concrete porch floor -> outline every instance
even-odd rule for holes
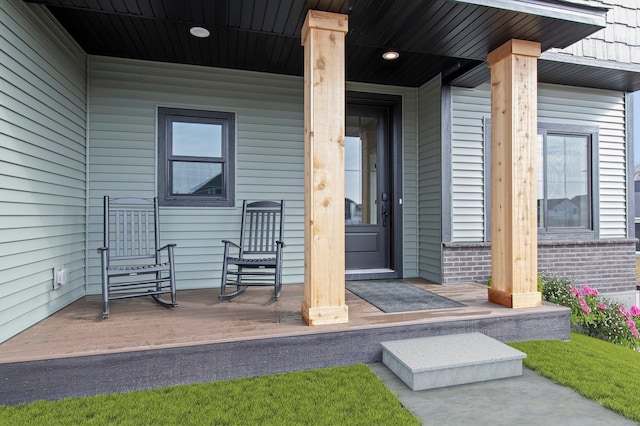
[[[232,301],[217,301],[217,289],[178,291],[178,307],[173,309],[162,308],[146,297],[112,302],[110,318],[102,321],[99,297],[93,296],[81,299],[0,345],[0,381],[13,384],[0,388],[0,403],[14,403],[38,399],[58,399],[64,397],[126,391],[185,383],[200,382],[356,363],[375,363],[381,360],[381,341],[477,331],[504,342],[552,338],[569,339],[569,309],[545,303],[539,308],[510,309],[487,302],[487,286],[477,284],[437,285],[416,279],[404,281],[467,305],[460,308],[386,314],[348,291],[346,297],[350,320],[348,324],[308,327],[301,318],[302,285],[286,285],[278,302],[270,302],[271,288],[253,287]]]

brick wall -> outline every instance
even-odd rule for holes
[[[588,285],[607,293],[636,290],[635,263],[635,239],[617,239],[615,240],[553,241],[540,241],[538,252],[538,273],[557,274],[564,278],[568,278],[578,285]],[[485,283],[491,273],[491,243],[443,243],[443,285],[464,282],[474,282]]]

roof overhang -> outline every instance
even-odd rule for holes
[[[258,71],[302,76],[303,49],[300,43],[300,33],[307,11],[311,9],[349,15],[349,31],[346,38],[347,79],[353,81],[417,87],[441,73],[445,82],[472,81],[467,74],[478,76],[488,53],[512,38],[540,42],[543,50],[566,47],[603,28],[606,24],[606,9],[588,4],[554,0],[435,0],[413,1],[381,0],[272,0],[268,1],[240,0],[139,0],[132,2],[109,0],[86,0],[78,3],[65,0],[24,0],[44,5],[88,54]],[[201,26],[212,32],[209,38],[201,39],[191,36],[188,30],[193,26]],[[400,52],[400,59],[385,62],[380,55],[389,48]]]
[[[544,83],[593,88],[626,92],[632,92],[640,90],[640,64],[631,64],[597,60],[592,58],[584,58],[556,52],[544,52],[538,60],[538,81]],[[473,88],[490,80],[490,71],[486,64],[482,63],[465,73],[452,78],[446,83],[456,86]]]

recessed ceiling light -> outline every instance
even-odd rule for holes
[[[210,36],[210,31],[205,28],[196,26],[190,28],[190,33],[194,36],[200,38],[206,38]]]
[[[399,54],[397,51],[390,50],[385,52],[384,52],[382,56],[384,59],[390,61],[398,59],[400,55]]]

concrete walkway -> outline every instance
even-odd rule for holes
[[[605,425],[609,426],[626,425],[636,425],[636,423],[617,414],[565,387],[557,384],[526,368],[522,376],[517,377],[421,391],[413,391],[380,362],[368,365],[399,398],[404,406],[421,419],[423,425],[454,426],[511,425],[563,425],[590,426]]]

